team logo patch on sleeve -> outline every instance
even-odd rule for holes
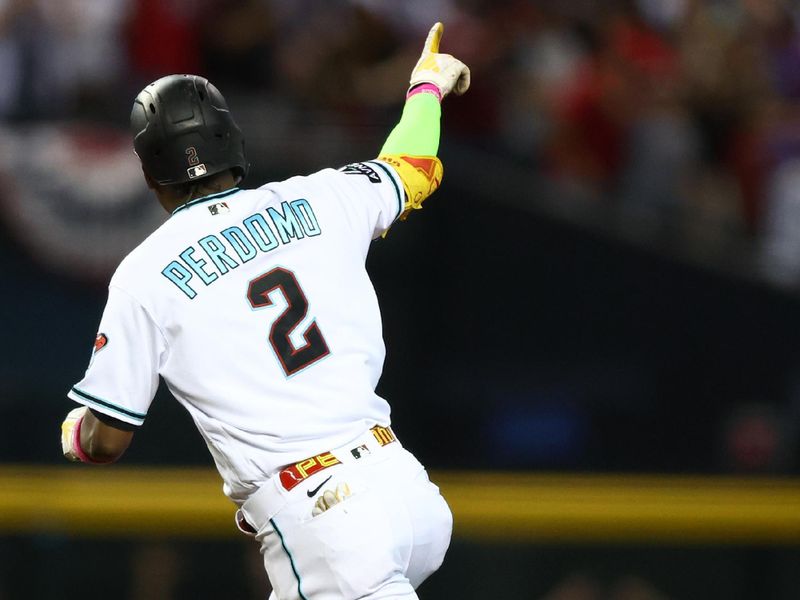
[[[94,345],[93,354],[95,354],[104,348],[108,343],[108,337],[103,333],[98,333],[95,340]]]
[[[342,168],[341,171],[346,174],[359,175],[363,175],[367,177],[371,183],[380,183],[381,179],[377,172],[367,165],[363,163],[352,163]]]

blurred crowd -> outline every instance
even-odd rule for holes
[[[329,133],[337,147],[357,144],[364,126],[396,118],[408,74],[429,25],[437,19],[446,23],[444,49],[463,59],[472,68],[474,87],[466,97],[447,108],[447,138],[491,152],[554,182],[566,200],[575,196],[612,207],[645,231],[681,231],[690,240],[753,239],[764,274],[789,285],[800,280],[800,13],[792,0],[413,0],[391,3],[368,0],[111,0],[0,0],[0,121],[9,124],[58,119],[106,120],[124,125],[131,98],[148,82],[170,72],[204,73],[226,93],[250,103],[265,128],[278,128],[281,140],[292,135],[275,121],[304,124],[302,114],[318,125],[337,124]]]

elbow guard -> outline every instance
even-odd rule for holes
[[[443,175],[443,166],[440,160],[434,156],[414,156],[394,154],[382,154],[377,159],[392,166],[401,178],[405,192],[405,201],[404,208],[399,216],[399,220],[405,220],[411,210],[422,208],[423,201],[427,198],[440,186]]]

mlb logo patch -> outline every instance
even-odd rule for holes
[[[208,206],[208,209],[212,216],[214,216],[230,212],[229,207],[226,202],[218,202]]]
[[[365,443],[355,448],[352,448],[350,452],[356,459],[360,459],[364,455],[371,454],[371,452]]]
[[[187,169],[187,173],[190,179],[195,179],[204,175],[207,173],[207,167],[203,164],[199,164],[199,165],[191,167]]]

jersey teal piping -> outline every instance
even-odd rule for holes
[[[146,415],[129,410],[91,395],[73,386],[71,391],[82,398],[88,401],[103,407],[114,411],[129,418],[135,419],[143,422],[146,416]]]
[[[398,199],[399,206],[398,213],[395,219],[402,214],[404,206],[403,197],[400,192],[398,185],[394,178],[389,171],[388,167],[382,164],[378,161],[367,161],[374,164],[382,169],[386,174],[389,178],[393,185]]]
[[[241,190],[237,186],[228,190],[194,199],[189,201],[184,204],[177,207],[171,214],[174,215],[181,210],[206,201],[226,197],[235,193]]]
[[[270,522],[278,535],[280,539],[283,548],[287,555],[289,559],[292,570],[297,580],[298,590],[299,597],[303,600],[308,600],[306,596],[302,593],[300,577],[297,570],[292,556],[287,547],[282,533],[275,522],[274,519],[270,519]]]

